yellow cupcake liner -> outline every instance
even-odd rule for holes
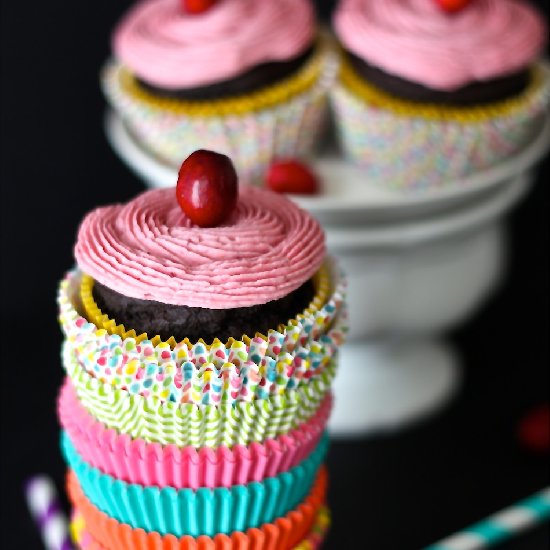
[[[533,141],[542,127],[550,97],[550,70],[543,62],[533,68],[531,83],[525,91],[514,98],[482,106],[456,107],[413,102],[399,99],[381,91],[365,81],[350,67],[349,62],[344,62],[339,81],[330,93],[340,144],[346,156],[362,168],[365,178],[372,182],[397,191],[416,192],[447,187],[456,184],[471,175],[488,169],[519,153]]]
[[[445,120],[463,123],[475,123],[499,117],[513,116],[515,112],[522,109],[530,99],[544,87],[544,69],[538,64],[531,69],[531,80],[526,90],[514,97],[486,105],[458,107],[425,102],[414,102],[399,98],[388,93],[369,83],[356,72],[346,59],[341,61],[339,78],[342,85],[365,102],[372,106],[391,111],[396,114],[407,117],[416,117],[433,120]]]
[[[94,278],[83,273],[80,285],[80,298],[87,320],[93,323],[100,329],[104,329],[110,334],[118,334],[122,339],[133,338],[138,343],[148,339],[155,346],[162,343],[167,344],[173,349],[179,344],[173,336],[164,341],[157,334],[150,339],[147,333],[138,334],[134,329],[126,329],[124,325],[111,318],[100,309],[94,299],[93,294]],[[288,321],[287,325],[297,325],[300,320],[315,314],[324,306],[328,299],[330,290],[330,275],[326,265],[320,268],[313,278],[315,290],[315,295],[309,306],[303,313]],[[243,335],[240,340],[249,345],[254,336],[267,340],[267,336],[257,333],[253,336]],[[205,345],[208,350],[213,345],[219,345],[220,341],[216,340],[210,345],[200,338],[199,342]],[[285,324],[281,324],[274,329],[282,333],[285,328]],[[189,346],[194,345],[186,338],[181,343],[185,343]],[[235,339],[230,339],[231,344]]]

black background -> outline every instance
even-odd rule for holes
[[[54,402],[62,374],[58,358],[61,335],[56,323],[55,284],[72,262],[72,247],[78,223],[86,211],[100,204],[126,200],[142,190],[142,184],[131,175],[108,147],[101,128],[104,103],[98,84],[98,70],[109,53],[109,35],[114,23],[130,4],[129,0],[96,2],[11,0],[2,3],[2,148],[1,152],[2,210],[2,331],[0,381],[2,396],[2,486],[1,540],[3,549],[41,549],[39,538],[26,511],[21,488],[26,475],[47,471],[61,487],[64,469],[59,454]],[[375,437],[362,443],[334,443],[329,458],[334,525],[326,548],[359,548],[401,550],[418,549],[549,484],[547,460],[524,452],[515,439],[515,423],[528,408],[548,400],[548,165],[546,161],[538,185],[510,217],[512,252],[510,269],[504,285],[474,321],[451,336],[467,368],[463,391],[443,413],[400,434]],[[548,547],[548,529],[543,526],[501,547],[511,549],[536,549]],[[318,2],[326,16],[332,3]]]

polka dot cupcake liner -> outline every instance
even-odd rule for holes
[[[287,325],[282,332],[271,330],[267,336],[245,337],[242,341],[232,340],[223,345],[219,340],[209,345],[200,341],[194,344],[184,341],[172,347],[164,341],[154,345],[152,341],[120,336],[98,327],[80,314],[83,309],[80,297],[81,273],[77,271],[70,272],[60,284],[58,300],[60,311],[60,321],[68,343],[83,368],[95,378],[106,384],[123,389],[129,393],[176,403],[190,403],[200,405],[246,402],[284,394],[310,384],[322,375],[344,341],[347,330],[347,314],[345,306],[346,283],[334,264],[327,265],[332,290],[326,302],[317,309],[298,316],[294,324]]]
[[[172,534],[178,538],[187,535],[194,537],[203,535],[230,534],[235,531],[242,531],[275,521],[279,517],[285,516],[305,499],[313,486],[329,446],[328,434],[324,436],[312,454],[300,464],[288,471],[262,481],[222,488],[176,489],[169,487],[143,486],[136,484],[129,484],[103,473],[84,462],[78,454],[68,436],[62,433],[62,449],[66,462],[75,475],[87,499],[96,507],[110,517],[133,528],[166,535]]]
[[[74,510],[71,526],[72,537],[82,550],[115,550],[121,548],[131,548],[135,550],[149,550],[154,547],[169,550],[257,550],[265,548],[272,550],[315,550],[320,547],[330,524],[330,516],[328,510],[323,504],[326,493],[327,479],[326,470],[322,468],[312,490],[306,499],[293,511],[269,524],[243,532],[235,532],[230,535],[217,534],[212,538],[204,536],[197,538],[186,536],[179,539],[171,535],[162,537],[159,533],[146,532],[142,530],[133,530],[129,525],[120,523],[101,512],[86,499],[73,473],[69,473],[67,480],[68,491]]]
[[[325,126],[328,114],[328,91],[337,73],[337,58],[330,42],[326,37],[322,37],[310,61],[294,76],[250,95],[237,98],[213,101],[182,101],[159,98],[141,89],[125,68],[116,62],[110,60],[103,69],[101,77],[103,90],[111,106],[118,112],[138,144],[161,161],[176,168],[192,152],[205,146],[229,156],[235,163],[238,172],[246,183],[261,184],[266,170],[273,159],[279,157],[306,157],[314,148]]]
[[[441,187],[477,172],[491,167],[520,151],[532,141],[542,126],[550,97],[550,69],[541,63],[534,69],[532,85],[518,97],[489,105],[476,107],[453,107],[415,103],[395,98],[373,87],[356,74],[349,64],[344,61],[339,81],[332,91],[331,96],[339,138],[346,155],[364,169],[365,178],[396,190],[413,192]]]
[[[330,413],[332,399],[330,395],[326,397],[314,417],[286,435],[247,446],[238,445],[230,449],[225,447],[196,449],[192,447],[179,448],[173,445],[163,446],[132,438],[125,434],[120,434],[96,421],[81,405],[70,382],[66,381],[61,391],[58,402],[58,412],[61,424],[72,442],[78,454],[91,466],[124,482],[144,485],[169,486],[177,489],[186,488],[190,489],[224,487],[245,484],[275,476],[296,466],[308,457],[318,445]]]
[[[105,384],[87,373],[79,363],[72,348],[65,342],[62,355],[64,367],[84,408],[96,419],[108,427],[135,439],[140,438],[152,443],[173,444],[178,446],[207,447],[246,445],[285,435],[314,416],[328,394],[336,371],[336,359],[328,364],[321,374],[307,385],[288,391],[283,395],[275,395],[265,399],[257,399],[251,402],[240,402],[216,405],[177,404],[170,401],[163,402],[157,398],[131,394],[124,389]]]

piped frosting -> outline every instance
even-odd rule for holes
[[[534,9],[524,2],[516,0],[473,0],[461,11],[450,14],[441,9],[435,0],[341,0],[334,18],[335,29],[344,47],[366,61],[389,73],[437,90],[454,90],[475,81],[482,81],[506,75],[528,67],[540,54],[546,40],[546,28],[542,18]]]
[[[200,228],[192,225],[182,212],[175,199],[174,189],[161,189],[145,192],[128,203],[99,208],[87,214],[80,227],[74,252],[80,268],[102,284],[129,297],[187,306],[221,309],[258,305],[281,298],[296,289],[315,274],[322,264],[325,254],[324,233],[318,222],[283,196],[258,188],[241,186],[237,206],[226,224],[216,228]]]
[[[179,0],[143,0],[128,12],[116,29],[113,38],[113,49],[116,57],[136,75],[147,83],[170,90],[206,85],[232,78],[259,64],[290,59],[304,52],[312,43],[315,30],[314,12],[310,0],[221,0],[205,13],[198,15],[185,13]]]

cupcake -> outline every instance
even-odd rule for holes
[[[257,187],[237,186],[236,173],[228,157],[207,151],[196,151],[181,166],[177,188],[147,191],[128,203],[98,208],[87,215],[81,224],[75,247],[76,269],[68,273],[59,288],[60,321],[65,337],[62,358],[67,377],[59,397],[58,410],[62,429],[62,451],[69,468],[67,488],[74,510],[73,535],[80,548],[114,550],[120,548],[187,548],[200,543],[213,548],[316,548],[328,527],[326,500],[327,473],[323,465],[329,443],[325,430],[331,406],[331,384],[336,369],[338,350],[345,332],[344,280],[325,254],[324,234],[318,222],[283,196]]]
[[[313,7],[310,0],[279,0],[275,2],[259,2],[255,0],[227,0],[192,2],[188,0],[143,0],[134,6],[116,27],[113,37],[113,59],[106,64],[102,74],[103,88],[110,104],[122,118],[129,132],[144,149],[159,159],[177,168],[183,158],[206,143],[212,148],[232,157],[243,180],[249,183],[259,183],[272,157],[304,156],[311,151],[322,129],[327,109],[327,91],[335,68],[325,40],[317,33]],[[198,14],[191,9],[191,4],[206,4]]]
[[[363,166],[368,177],[386,186],[402,190],[415,190],[442,187],[450,182],[494,165],[524,148],[540,130],[548,102],[550,82],[547,66],[537,61],[545,44],[546,30],[542,17],[524,2],[517,0],[475,0],[456,2],[441,0],[388,0],[380,3],[363,0],[340,0],[334,19],[334,28],[344,51],[341,72],[332,97],[341,144],[349,158]]]

